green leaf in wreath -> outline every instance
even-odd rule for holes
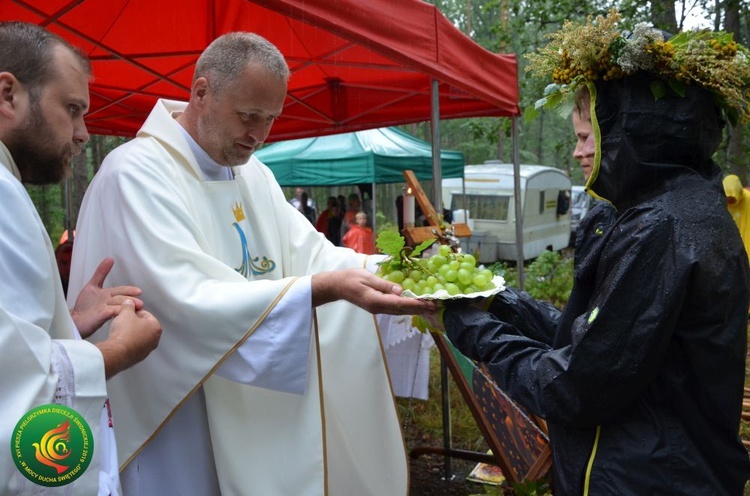
[[[650,83],[650,88],[655,100],[658,100],[666,96],[668,88],[664,82],[660,80],[655,80]]]
[[[675,79],[669,79],[668,82],[669,86],[675,93],[681,97],[686,97],[686,88],[684,83]]]

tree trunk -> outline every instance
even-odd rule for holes
[[[741,42],[740,31],[740,0],[724,0],[724,30],[727,32],[733,33],[735,41]]]
[[[714,5],[714,12],[715,10],[714,19],[714,30],[716,31],[720,29],[721,22],[722,2],[721,0],[715,0]]]
[[[677,23],[675,9],[675,0],[651,0],[653,23],[655,27],[673,34],[677,32]]]

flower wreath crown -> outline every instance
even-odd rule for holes
[[[722,109],[727,120],[734,125],[750,123],[750,56],[747,50],[734,41],[731,33],[696,30],[682,32],[667,40],[662,32],[648,23],[638,23],[631,32],[620,31],[617,26],[621,16],[613,7],[606,16],[588,17],[585,24],[577,24],[567,20],[559,31],[547,35],[551,40],[547,45],[526,56],[529,62],[525,70],[552,82],[545,88],[543,97],[526,111],[526,120],[536,117],[540,109],[556,109],[565,117],[573,109],[575,92],[580,86],[599,81],[616,80],[641,71],[651,74],[655,77],[650,87],[655,99],[663,98],[669,91],[684,97],[686,85],[695,85],[707,90],[714,96],[716,105]]]

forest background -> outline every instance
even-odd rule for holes
[[[589,15],[605,14],[612,7],[617,7],[622,14],[624,27],[629,28],[639,22],[650,22],[656,27],[671,33],[696,28],[721,29],[734,34],[734,40],[746,47],[750,47],[750,0],[630,0],[614,1],[568,0],[431,0],[458,29],[492,52],[517,54],[519,68],[520,107],[523,111],[539,98],[547,82],[531,78],[525,73],[526,61],[524,55],[547,43],[546,34],[557,30],[566,19],[581,21]],[[73,226],[86,188],[108,152],[126,140],[118,137],[93,135],[85,153],[74,160],[73,176],[63,185],[29,186],[28,190],[54,243],[68,226]],[[583,184],[583,175],[572,158],[574,138],[570,122],[552,113],[543,113],[530,123],[518,118],[518,144],[521,163],[546,165],[560,168],[568,173],[574,184]],[[466,164],[480,164],[487,160],[512,161],[512,120],[507,118],[472,118],[441,121],[441,149],[463,151]],[[750,184],[750,125],[736,127],[726,126],[722,145],[714,158],[724,172],[737,174],[746,186]],[[390,228],[396,223],[395,199],[404,184],[377,185],[377,229]],[[329,196],[359,191],[353,186],[309,189],[311,196],[322,211]],[[425,141],[431,141],[429,123],[402,126],[403,130]],[[421,184],[426,192],[432,192],[430,181]],[[284,188],[288,198],[293,196],[294,188]]]

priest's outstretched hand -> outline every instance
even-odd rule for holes
[[[313,306],[317,306],[337,300],[346,300],[374,314],[413,315],[419,315],[436,311],[437,307],[435,302],[408,298],[401,296],[403,289],[398,285],[378,277],[365,269],[348,269],[319,273],[312,276],[312,296]]]

